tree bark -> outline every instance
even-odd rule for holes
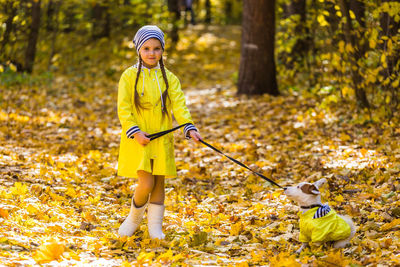
[[[294,61],[300,61],[305,58],[311,41],[309,35],[309,31],[306,25],[306,0],[293,0],[287,7],[287,12],[289,16],[298,15],[300,19],[295,27],[295,33],[298,37],[296,42],[292,49],[290,54],[290,58]]]
[[[238,94],[244,94],[251,95],[267,93],[273,95],[279,95],[276,78],[276,71],[274,55],[275,21],[275,0],[266,1],[262,0],[245,0],[243,6],[242,36],[241,53],[241,58],[239,71]]]
[[[205,21],[206,24],[210,24],[211,22],[211,2],[210,0],[206,0],[205,3],[206,14]]]
[[[47,68],[49,71],[52,64],[52,60],[55,54],[56,48],[56,42],[59,29],[59,12],[62,2],[57,0],[55,2],[51,1],[53,5],[52,7],[52,11],[51,28],[52,33],[51,42],[51,49]]]
[[[173,44],[176,44],[179,40],[179,35],[178,31],[179,29],[178,24],[181,16],[180,11],[180,9],[179,0],[168,0],[168,9],[170,13],[172,13],[173,18],[172,19],[172,23],[171,40]]]
[[[350,15],[349,8],[349,3],[345,0],[339,0],[339,3],[341,11],[346,20],[344,24],[344,34],[346,43],[350,44],[353,48],[354,52],[349,52],[349,58],[351,66],[351,74],[353,85],[355,92],[357,102],[360,107],[365,107],[369,108],[369,102],[366,96],[365,90],[361,86],[362,81],[362,77],[359,72],[358,67],[357,60],[358,56],[357,56],[360,51],[358,44],[356,43],[356,39],[353,33],[354,31]],[[357,69],[353,70],[353,68],[354,67]]]
[[[381,31],[380,35],[389,37],[381,44],[381,49],[385,52],[386,56],[386,61],[387,67],[382,70],[380,74],[384,76],[384,80],[391,79],[391,80],[384,89],[386,91],[390,94],[390,102],[386,103],[389,114],[389,122],[396,113],[400,104],[399,93],[399,85],[393,87],[392,80],[393,82],[393,77],[397,77],[397,73],[399,72],[400,52],[399,50],[394,48],[389,52],[388,45],[390,39],[391,41],[391,37],[396,36],[400,28],[400,22],[396,22],[387,12],[382,12],[380,20]],[[400,0],[384,0],[381,2],[400,2]]]
[[[111,25],[110,27],[111,20],[109,12],[109,7],[106,5],[102,3],[96,3],[93,8],[92,11],[92,16],[93,20],[92,25],[92,39],[95,40],[104,37],[110,37]]]
[[[0,59],[2,61],[6,59],[2,57],[6,57],[5,53],[4,55],[5,47],[9,42],[10,35],[13,30],[14,25],[13,22],[15,15],[16,17],[17,9],[14,7],[13,2],[14,1],[7,1],[4,7],[5,9],[5,14],[9,15],[8,16],[5,22],[5,30],[1,44],[1,51],[3,51],[2,56]]]
[[[29,34],[28,39],[28,45],[26,50],[25,59],[25,65],[24,69],[30,74],[33,70],[34,62],[36,53],[36,49],[39,32],[40,24],[41,2],[40,0],[34,1],[36,0],[32,0],[31,3],[32,3],[31,14],[31,25]]]

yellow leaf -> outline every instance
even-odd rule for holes
[[[12,64],[9,64],[10,71],[11,70],[14,72],[18,71],[17,70],[16,66],[11,63]]]
[[[338,45],[339,47],[339,52],[341,53],[345,52],[344,51],[345,44],[344,41],[339,41]]]
[[[19,183],[21,182],[16,182],[12,188],[10,190],[12,195],[17,196],[17,195],[20,196],[25,195],[28,191],[27,185],[25,184]]]
[[[342,133],[340,137],[341,140],[343,141],[347,141],[351,140],[351,137],[348,135],[344,133]]]
[[[386,63],[386,55],[383,53],[381,56],[381,62],[382,64]]]
[[[354,12],[351,10],[349,10],[349,12],[351,19],[355,19],[356,18]]]
[[[322,27],[329,25],[327,21],[325,20],[325,16],[321,14],[319,15],[318,15],[317,19],[319,23]]]
[[[368,151],[367,149],[363,148],[360,150],[360,152],[363,156],[364,157],[367,155]]]
[[[60,243],[55,240],[52,240],[47,243],[43,244],[39,247],[37,251],[34,252],[33,257],[37,263],[41,264],[50,262],[54,260],[58,260],[64,252],[65,248],[65,245]]]
[[[400,218],[398,219],[394,219],[392,222],[384,224],[385,225],[382,225],[380,230],[382,231],[386,231],[391,229],[395,227],[400,225]]]
[[[338,202],[343,202],[344,200],[343,196],[341,195],[337,195],[339,196],[336,196],[335,200]]]
[[[234,236],[239,235],[240,232],[243,231],[244,228],[242,223],[240,222],[236,223],[231,225],[230,235]]]
[[[6,217],[7,219],[9,215],[8,210],[6,210],[2,208],[0,208],[0,216],[6,219]]]
[[[369,41],[369,45],[372,49],[376,47],[376,42],[374,38],[370,38]]]
[[[350,95],[351,90],[352,89],[346,86],[345,85],[342,89],[342,92],[343,96],[347,96]]]
[[[151,264],[153,257],[154,259],[155,253],[155,252],[151,251],[153,252],[146,253],[148,252],[141,252],[137,258],[137,262],[138,264],[145,263],[149,263]]]

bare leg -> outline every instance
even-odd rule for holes
[[[150,173],[141,170],[137,172],[138,176],[138,184],[135,190],[134,196],[134,200],[136,207],[140,207],[147,203],[150,193],[153,191],[155,182],[154,176]]]
[[[165,198],[164,181],[164,176],[161,176],[158,175],[154,176],[154,186],[150,196],[150,203],[161,205],[165,204],[164,203]]]
[[[150,194],[154,187],[154,177],[150,173],[143,171],[138,171],[138,185],[132,198],[131,204],[131,208],[128,216],[125,220],[121,225],[118,231],[120,236],[132,236],[139,226],[142,220]]]

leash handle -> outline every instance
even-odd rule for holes
[[[185,123],[187,124],[183,124],[171,129],[163,131],[148,135],[147,137],[150,138],[150,142],[151,141],[160,137],[164,135],[174,131],[186,125],[191,124],[189,123]]]
[[[271,183],[279,187],[280,188],[282,188],[282,186],[281,186],[274,181],[255,171],[249,168],[249,167],[235,159],[225,154],[224,153],[213,146],[204,141],[200,139],[199,141],[208,147],[219,153],[223,155],[232,161],[241,166],[245,168],[258,176]]]

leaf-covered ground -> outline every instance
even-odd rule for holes
[[[119,238],[117,229],[128,213],[135,181],[116,175],[120,128],[116,112],[116,88],[119,75],[134,59],[134,49],[128,49],[128,36],[112,60],[104,60],[102,65],[94,59],[89,67],[79,75],[57,75],[51,84],[34,83],[1,88],[0,135],[0,263],[7,266],[56,265],[126,266],[145,264],[207,265],[340,266],[395,266],[400,264],[400,212],[399,201],[400,179],[400,130],[398,122],[374,124],[350,105],[324,106],[314,95],[286,93],[278,97],[237,97],[233,86],[239,61],[240,32],[238,28],[204,28],[200,27],[183,32],[181,42],[169,53],[167,62],[182,81],[192,115],[205,140],[235,158],[284,185],[326,177],[329,183],[322,191],[323,200],[340,213],[350,214],[357,226],[357,233],[350,247],[338,250],[328,247],[313,247],[297,255],[293,252],[299,247],[298,208],[285,197],[280,190],[200,144],[185,140],[180,132],[175,132],[178,178],[166,180],[165,242],[148,239],[146,222],[132,238]],[[96,49],[108,49],[106,45]]]

